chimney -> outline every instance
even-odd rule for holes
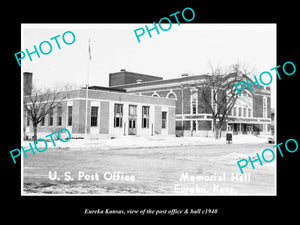
[[[32,78],[33,74],[29,72],[24,72],[23,75],[23,92],[24,96],[29,95],[31,95],[32,89]]]
[[[126,72],[126,69],[122,69],[119,71],[123,72]]]
[[[184,77],[188,77],[190,75],[188,73],[184,73],[180,76]]]

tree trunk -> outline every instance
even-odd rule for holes
[[[221,138],[221,129],[219,128],[215,128],[215,139],[217,139]]]
[[[221,134],[222,128],[220,128],[220,124],[218,124],[216,119],[214,117],[213,122],[213,130],[215,138],[215,139],[219,139],[221,136]]]
[[[33,134],[34,132],[33,138],[34,143],[37,139],[37,124],[33,123]]]

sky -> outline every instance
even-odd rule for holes
[[[49,87],[68,83],[79,87],[84,86],[87,82],[91,85],[108,86],[109,73],[117,72],[124,68],[128,71],[163,77],[163,79],[179,78],[183,72],[192,75],[206,74],[211,72],[210,65],[220,65],[226,67],[238,61],[251,67],[255,67],[256,76],[265,71],[269,71],[276,77],[275,72],[269,70],[276,66],[276,24],[204,24],[198,23],[182,24],[173,23],[171,29],[167,31],[160,30],[158,35],[154,29],[151,33],[153,38],[148,37],[147,31],[140,38],[141,42],[139,43],[134,33],[135,29],[148,27],[152,28],[154,24],[114,24],[22,24],[21,51],[34,52],[34,44],[38,49],[41,42],[48,41],[52,44],[52,52],[47,55],[40,54],[40,58],[35,54],[31,55],[32,61],[26,56],[21,62],[21,72],[33,72],[33,84],[38,87]],[[68,45],[63,42],[62,36],[67,31],[72,31],[76,38],[74,44]],[[271,107],[275,107],[276,79],[274,79],[271,85],[272,93]],[[55,40],[49,40],[56,35],[62,49],[58,49]],[[91,59],[89,61],[88,45],[90,39]],[[66,34],[67,43],[73,38]],[[43,44],[43,50],[47,52],[47,44]],[[168,24],[162,24],[164,28],[168,27]]]

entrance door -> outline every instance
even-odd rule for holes
[[[242,134],[247,134],[247,124],[242,124]]]
[[[248,124],[247,127],[247,134],[252,134],[252,124]]]
[[[239,128],[238,124],[234,123],[233,126],[233,133],[234,135],[238,134],[239,130]]]
[[[136,129],[137,113],[137,106],[135,105],[129,105],[129,109],[128,126],[128,134],[131,135],[136,135]]]

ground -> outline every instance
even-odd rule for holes
[[[29,155],[27,159],[23,159],[23,170],[24,194],[139,194],[149,194],[158,195],[162,194],[185,195],[195,194],[200,195],[276,195],[275,185],[276,173],[275,169],[276,160],[270,163],[265,163],[261,166],[258,161],[254,163],[255,169],[249,164],[242,175],[237,165],[238,160],[250,156],[255,158],[256,152],[260,153],[267,148],[273,147],[265,142],[242,144],[237,143],[229,144],[222,142],[215,144],[208,144],[188,145],[157,147],[144,147],[138,146],[134,148],[129,146],[123,148],[117,147],[104,148],[103,145],[89,145],[89,147],[71,148],[63,148],[57,147],[49,148],[44,152],[37,152],[35,156]],[[49,179],[59,178],[54,180]]]

